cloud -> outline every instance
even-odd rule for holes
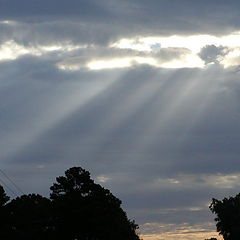
[[[181,224],[177,225],[173,224],[155,223],[147,223],[142,226],[142,229],[148,233],[142,235],[144,239],[150,240],[155,239],[161,240],[162,239],[170,239],[168,238],[175,239],[207,239],[213,237],[219,238],[219,236],[212,228],[214,227],[209,223],[205,223],[203,227],[203,225],[198,225],[190,226],[187,224]]]
[[[236,1],[220,2],[211,1],[211,3],[205,1],[197,2],[193,2],[186,0],[180,4],[178,1],[170,2],[164,0],[160,1],[153,0],[146,2],[133,1],[105,0],[100,3],[94,0],[86,2],[73,0],[69,1],[61,0],[56,4],[56,0],[46,1],[34,1],[25,0],[20,3],[7,2],[2,0],[0,15],[2,19],[0,23],[1,33],[0,39],[4,40],[12,39],[18,43],[23,42],[27,43],[30,39],[32,43],[43,43],[46,45],[55,43],[62,40],[84,43],[107,44],[122,38],[129,38],[139,36],[167,36],[175,34],[180,35],[208,34],[213,35],[223,35],[239,30],[238,13],[237,9],[238,4]],[[206,4],[209,4],[206,10]]]
[[[97,176],[97,178],[96,178],[98,182],[103,183],[104,183],[110,180],[110,178],[104,175],[99,175],[101,176]]]
[[[235,165],[239,154],[237,130],[239,126],[237,111],[238,107],[236,99],[238,86],[237,75],[220,68],[203,70],[168,70],[145,67],[136,67],[129,70],[119,70],[103,71],[95,73],[87,72],[63,72],[56,70],[54,65],[47,62],[35,62],[32,58],[19,60],[19,64],[11,65],[19,79],[13,81],[5,90],[6,94],[1,96],[4,103],[1,120],[5,126],[2,141],[5,147],[2,153],[2,161],[9,161],[9,157],[3,158],[4,154],[8,148],[11,155],[11,162],[27,165],[33,161],[38,164],[45,164],[59,161],[70,166],[74,164],[84,165],[92,171],[110,177],[109,186],[119,192],[123,185],[116,183],[133,178],[137,180],[132,185],[138,186],[148,194],[152,191],[159,191],[165,189],[179,189],[179,185],[173,182],[180,181],[187,188],[186,182],[194,182],[191,174],[197,174],[196,180],[203,178],[210,179],[204,185],[201,180],[198,187],[212,186],[211,190],[219,188],[213,183],[218,179],[210,178],[211,174],[228,172],[236,171]],[[8,64],[4,63],[2,72],[7,79],[13,76]],[[231,189],[225,189],[232,192],[238,187],[233,184]],[[109,165],[104,171],[101,167],[102,163]],[[114,181],[114,173],[120,173],[119,177]],[[166,179],[157,184],[156,179]],[[22,148],[14,149],[14,143]],[[96,95],[91,96],[91,92],[96,90]],[[85,97],[88,101],[81,105]],[[185,173],[179,178],[179,172]],[[24,139],[29,139],[24,145]],[[64,148],[64,152],[57,151]],[[228,162],[223,161],[228,158]]]
[[[50,53],[54,53],[55,55],[56,60],[58,59],[60,54],[65,54],[69,52],[83,48],[85,48],[88,46],[74,45],[69,44],[71,43],[65,42],[60,43],[62,44],[48,45],[26,46],[18,44],[13,40],[8,40],[0,45],[0,61],[14,60],[18,58],[23,57],[26,55],[37,56],[39,57],[43,55],[47,55]]]
[[[227,67],[238,66],[240,65],[240,49],[238,48],[233,48],[235,49],[230,49],[223,60],[222,61],[222,62],[226,68]]]
[[[215,221],[207,207],[212,197],[221,199],[226,196],[235,195],[239,190],[239,140],[240,117],[239,106],[239,40],[239,2],[233,1],[167,1],[163,0],[135,1],[119,0],[87,1],[35,1],[25,0],[18,2],[0,0],[0,32],[0,123],[1,167],[27,192],[38,192],[47,196],[56,176],[62,175],[67,168],[74,166],[81,166],[89,170],[96,181],[113,192],[118,197],[123,200],[123,206],[131,218],[141,224],[141,230],[145,239],[180,238],[206,238],[213,233],[214,225],[204,224]]]
[[[204,47],[203,47],[200,52],[199,55],[205,62],[205,64],[213,63],[217,63],[221,62],[224,58],[224,57],[227,53],[227,49],[221,46],[217,47],[214,45],[208,45]]]
[[[94,71],[83,69],[76,71],[63,71],[56,68],[57,60],[48,52],[44,56],[23,56],[12,61],[4,61],[0,62],[1,76],[1,113],[0,120],[2,128],[0,142],[2,147],[1,160],[4,169],[16,179],[25,192],[38,192],[48,196],[49,189],[56,176],[62,175],[65,169],[72,166],[81,166],[89,170],[95,179],[123,200],[123,206],[131,217],[141,224],[148,222],[180,224],[186,222],[190,225],[214,221],[207,205],[213,196],[220,199],[238,192],[239,172],[237,168],[239,152],[239,137],[237,133],[239,128],[238,104],[239,90],[238,74],[230,69],[225,69],[218,65],[214,65],[201,69],[166,69],[140,65],[129,68]],[[136,50],[128,52],[124,50],[121,54],[137,54]],[[87,52],[86,48],[74,51]],[[70,52],[65,55],[72,57]],[[177,54],[173,50],[173,57]],[[159,54],[158,50],[153,54]]]
[[[8,25],[11,33],[3,34],[2,43],[0,46],[1,60],[13,60],[26,55],[49,58],[55,61],[55,66],[62,70],[75,71],[84,68],[95,70],[114,68],[128,68],[140,64],[146,64],[160,68],[203,68],[206,64],[213,63],[221,64],[225,67],[237,66],[239,62],[238,60],[239,50],[238,52],[239,33],[237,32],[222,36],[206,35],[186,35],[152,36],[116,39],[115,41],[103,43],[100,39],[89,41],[79,35],[79,38],[72,37],[71,32],[65,35],[64,29],[70,29],[75,23],[66,24],[62,32],[60,28],[53,24],[37,23],[35,29],[35,34],[32,35],[33,24],[15,22],[3,21],[2,25]],[[86,32],[84,28],[79,32]],[[57,35],[53,34],[56,30]],[[61,38],[57,37],[60,33]],[[43,35],[46,38],[42,39]],[[43,30],[48,32],[41,32]],[[152,48],[156,45],[158,47]]]
[[[133,1],[105,0],[100,3],[94,0],[86,2],[73,0],[69,1],[62,0],[57,2],[55,0],[47,1],[37,1],[33,2],[29,0],[25,0],[20,3],[7,2],[3,0],[2,7],[0,11],[0,15],[3,20],[21,20],[31,22],[51,20],[55,21],[59,19],[74,20],[78,22],[87,22],[90,28],[95,24],[102,26],[106,31],[106,27],[110,22],[115,26],[113,32],[115,36],[122,31],[122,35],[134,35],[140,32],[144,34],[151,32],[169,34],[169,32],[184,33],[195,32],[197,28],[199,32],[203,32],[220,33],[232,31],[239,27],[238,20],[238,10],[239,3],[233,0],[226,3],[222,1],[211,1],[210,3],[206,1],[197,2],[193,2],[189,0],[184,0],[181,4],[177,1],[169,2],[165,0],[158,1],[154,0],[148,1]],[[205,7],[208,3],[208,8]]]

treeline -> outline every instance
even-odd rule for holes
[[[12,200],[7,196],[3,188],[0,185],[0,239],[7,240],[59,240],[140,240],[136,232],[138,225],[133,221],[129,220],[126,214],[121,207],[121,201],[113,195],[110,191],[95,183],[91,178],[89,172],[79,167],[74,167],[69,169],[65,172],[65,176],[56,177],[56,182],[50,188],[51,191],[49,199],[38,194],[23,195]]]
[[[121,201],[117,198],[108,190],[97,184],[91,178],[89,172],[79,167],[74,167],[65,171],[65,176],[56,177],[56,182],[50,188],[50,199],[37,194],[24,195],[11,200],[6,194],[2,186],[0,186],[0,240],[140,240],[137,233],[138,225],[133,221],[129,220],[126,214],[121,207]],[[213,199],[209,208],[213,213],[217,215],[215,219],[217,230],[224,240],[240,240],[240,193],[234,197],[225,198],[222,200]],[[206,239],[207,240],[216,240],[216,238]]]

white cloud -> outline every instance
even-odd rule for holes
[[[239,53],[238,49],[240,40],[240,36],[239,32],[224,36],[202,35],[194,35],[184,36],[176,35],[164,37],[137,37],[129,39],[124,38],[110,44],[106,49],[106,51],[112,51],[113,55],[111,58],[107,57],[103,53],[95,59],[94,52],[91,53],[90,59],[83,63],[64,61],[58,64],[58,68],[65,70],[77,70],[81,68],[87,68],[91,70],[111,69],[118,68],[128,68],[138,64],[147,64],[155,67],[164,68],[203,68],[206,64],[219,63],[226,67],[234,66],[239,64]],[[216,60],[210,61],[205,61],[205,59],[201,59],[199,54],[203,48],[204,50],[204,57],[210,50],[211,59],[214,57],[211,49],[205,46],[213,46],[217,49],[222,49],[221,56],[216,55]],[[129,55],[125,55],[113,54],[118,49],[126,49],[134,51]],[[96,49],[96,55],[98,50]]]
[[[186,48],[190,50],[195,54],[199,52],[203,47],[207,45],[211,45],[231,47],[236,47],[240,46],[239,41],[240,43],[240,32],[235,32],[228,35],[223,36],[205,35],[179,35],[163,36],[165,37],[159,36],[139,37],[131,39],[124,38],[117,41],[111,44],[112,47],[120,48],[124,49],[127,48],[142,51],[152,51],[156,49],[151,47],[157,45],[163,48]]]
[[[11,40],[4,43],[0,46],[0,61],[3,60],[13,60],[17,58],[22,55],[31,53],[29,52],[31,51],[23,46],[19,45],[13,41]]]
[[[175,177],[169,178],[161,178],[155,179],[154,183],[152,183],[152,187],[155,188],[179,188],[184,189],[201,188],[210,187],[222,189],[231,189],[240,186],[240,173],[230,174],[222,174],[218,173],[220,174],[214,174],[210,175],[204,174],[197,175],[185,174],[179,175]]]
[[[9,40],[0,45],[0,61],[5,60],[14,60],[22,56],[27,54],[37,56],[41,56],[49,52],[57,51],[64,52],[68,52],[79,49],[88,47],[86,46],[88,45],[75,45],[68,43],[64,43],[53,45],[45,45],[29,46],[25,46],[17,43],[13,40]]]
[[[9,25],[15,25],[18,23],[16,21],[8,20],[2,20],[1,22],[0,20],[0,24]]]
[[[129,58],[124,58],[105,60],[98,60],[87,63],[87,67],[91,70],[111,69],[114,68],[121,68],[130,67],[137,64],[148,64],[154,66],[158,66],[158,64],[156,60],[152,58],[148,57],[127,57]]]
[[[176,35],[165,37],[141,37],[129,39],[121,39],[105,47],[76,44],[69,42],[58,42],[57,44],[43,45],[22,45],[12,40],[4,41],[0,47],[0,61],[7,60],[14,60],[26,54],[32,55],[40,57],[54,51],[58,53],[55,57],[56,67],[61,70],[74,71],[84,68],[91,70],[113,69],[120,68],[129,68],[136,65],[145,64],[159,68],[204,68],[206,65],[215,63],[222,64],[225,68],[239,65],[240,61],[240,45],[237,43],[240,42],[240,33],[235,33],[230,35],[220,37],[208,35],[198,35],[180,36]],[[213,46],[217,49],[223,49],[220,58],[216,53],[213,57]],[[202,49],[204,49],[204,55],[209,59],[202,58]],[[205,47],[212,46],[211,49]]]
[[[206,178],[205,183],[213,186],[219,188],[227,188],[225,189],[231,188],[229,189],[234,188],[240,186],[240,173],[236,173],[236,174],[223,175],[223,174],[212,175],[206,176]]]
[[[232,48],[234,49],[229,50],[228,54],[225,56],[221,62],[224,66],[225,68],[233,66],[237,66],[240,65],[240,48],[234,48],[236,49]]]
[[[110,179],[108,176],[104,175],[100,175],[96,177],[96,180],[101,183],[104,183],[109,181]]]
[[[139,37],[128,39],[124,38],[117,41],[111,44],[110,47],[122,49],[129,49],[136,50],[142,52],[146,52],[149,56],[160,49],[175,48],[175,49],[179,48],[179,50],[184,48],[189,50],[189,54],[187,54],[183,57],[179,59],[172,59],[172,60],[158,65],[158,67],[169,68],[189,68],[196,67],[200,68],[204,67],[204,62],[200,59],[198,55],[202,49],[206,46],[215,46],[216,48],[220,48],[225,49],[222,53],[220,58],[216,60],[225,67],[235,66],[240,64],[240,54],[239,50],[240,44],[240,32],[235,32],[228,35],[223,36],[203,35],[189,35],[184,36],[176,35],[161,37],[162,36],[148,37]],[[227,48],[230,48],[228,53]]]
[[[160,67],[167,68],[203,68],[204,66],[204,62],[197,56],[193,54],[188,54],[179,59],[174,59],[170,61],[160,64]]]
[[[174,49],[168,48],[170,49],[163,49],[159,52],[152,54],[151,52],[149,55],[141,54],[136,53],[128,56],[117,56],[117,53],[115,54],[116,56],[112,58],[105,58],[104,54],[101,59],[99,56],[97,59],[85,59],[86,62],[83,62],[81,58],[74,57],[58,63],[57,66],[59,69],[72,71],[81,69],[82,68],[86,68],[92,70],[112,69],[123,68],[129,68],[136,65],[142,64],[146,64],[154,67],[161,68],[200,68],[204,67],[204,62],[197,55],[193,55],[190,51],[183,52],[182,49]],[[113,51],[114,54],[114,48]]]

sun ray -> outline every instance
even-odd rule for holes
[[[95,98],[102,92],[111,86],[114,82],[118,80],[118,77],[114,78],[113,77],[97,83],[95,82],[89,83],[85,86],[80,82],[62,84],[64,85],[55,88],[55,95],[48,103],[48,107],[43,109],[41,113],[36,115],[31,118],[31,122],[16,132],[16,137],[10,134],[5,137],[4,142],[1,146],[5,146],[1,156],[5,157],[13,156],[19,152],[33,143],[36,139],[67,118],[73,113],[83,107]],[[11,141],[11,148],[8,148],[8,146]]]

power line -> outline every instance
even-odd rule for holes
[[[0,181],[7,190],[8,188],[8,192],[9,190],[16,198],[17,196],[17,195],[13,189],[10,189],[12,188],[8,186],[7,183],[5,183],[3,179],[0,178]]]
[[[18,191],[19,192],[22,194],[26,194],[22,191],[22,189],[9,177],[1,168],[0,171],[2,174],[3,175],[4,175],[7,180],[15,187]]]

